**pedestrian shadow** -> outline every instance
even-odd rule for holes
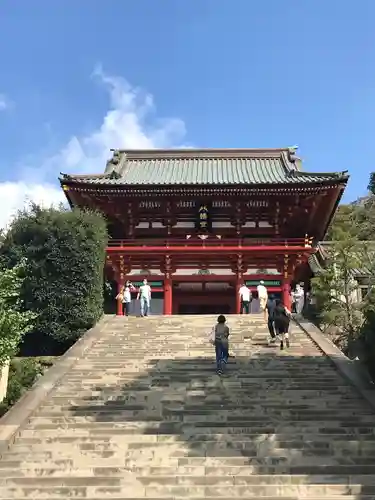
[[[190,476],[195,478],[194,486],[204,488],[204,494],[216,495],[221,488],[220,479],[226,478],[235,490],[243,495],[256,491],[259,495],[289,494],[289,498],[307,493],[313,496],[350,494],[359,499],[363,495],[375,495],[375,445],[374,414],[332,367],[329,360],[321,356],[294,356],[271,347],[266,353],[256,353],[251,357],[239,357],[229,363],[223,377],[216,376],[214,361],[208,358],[148,359],[147,369],[119,374],[119,382],[112,386],[94,388],[100,393],[87,399],[87,404],[71,407],[72,414],[98,424],[95,433],[109,427],[114,438],[107,446],[112,451],[116,445],[116,435],[121,437],[123,443],[126,435],[139,435],[139,440],[132,439],[133,458],[128,465],[141,463],[148,467],[165,467],[165,475],[179,477],[168,465],[190,471]],[[155,470],[151,483],[157,488],[159,484]]]

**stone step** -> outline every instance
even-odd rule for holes
[[[312,384],[316,385],[320,384],[324,385],[329,384],[345,385],[342,380],[335,374],[325,374],[317,370],[304,370],[302,366],[300,370],[285,370],[285,366],[278,369],[264,369],[258,368],[257,372],[244,371],[249,365],[242,365],[236,360],[230,360],[230,367],[237,368],[237,373],[242,369],[244,372],[242,376],[245,380],[273,382],[279,382],[284,384],[303,383],[308,386]],[[181,360],[177,366],[173,368],[173,375],[168,366],[162,367],[162,360],[160,365],[155,367],[154,363],[131,369],[132,367],[125,363],[119,368],[112,369],[109,367],[105,370],[106,376],[115,375],[119,375],[129,380],[140,375],[140,372],[145,371],[149,368],[158,368],[157,376],[169,379],[176,375],[183,376],[191,380],[191,369],[195,369],[195,376],[206,375],[209,370],[212,375],[212,368],[213,360],[210,358],[200,363]],[[74,384],[81,381],[84,388],[84,386],[103,376],[91,367],[88,370],[80,369],[70,373],[64,381],[64,385]],[[283,379],[288,375],[288,380]],[[310,379],[314,376],[314,380]]]
[[[313,449],[336,450],[346,449],[354,452],[358,450],[373,450],[375,446],[375,436],[366,436],[362,439],[344,439],[342,435],[332,435],[328,441],[325,435],[318,435],[311,438],[297,433],[289,440],[270,435],[259,439],[258,435],[244,434],[212,434],[170,435],[134,434],[118,435],[114,438],[109,436],[75,435],[71,436],[59,434],[51,438],[35,437],[22,437],[10,448],[14,450],[21,446],[33,449],[40,446],[46,449],[50,446],[84,444],[93,446],[135,444],[148,446],[158,443],[186,443],[193,447],[204,442],[217,444],[223,447],[226,443],[235,447],[239,444],[246,446],[255,446],[259,448],[277,446],[289,449]]]
[[[182,412],[186,415],[207,415],[214,412],[236,416],[247,414],[250,410],[252,419],[266,415],[270,417],[274,416],[284,419],[314,418],[331,420],[351,418],[361,416],[364,421],[373,419],[371,411],[365,408],[360,408],[356,411],[353,405],[339,408],[335,405],[319,408],[315,406],[305,407],[291,406],[279,404],[257,405],[250,402],[238,404],[233,407],[234,400],[223,400],[222,402],[208,401],[204,399],[200,401],[193,401],[189,404],[185,404],[180,400],[169,399],[155,402],[154,407],[162,411],[164,416]],[[80,405],[52,405],[41,408],[34,418],[41,417],[60,418],[62,413],[67,416],[80,418],[87,415],[94,416],[99,413],[108,414],[129,414],[133,416],[152,409],[147,405],[147,401],[128,402],[119,400],[109,401],[97,400],[93,402],[84,402]]]
[[[268,474],[261,471],[257,474],[254,467],[236,466],[178,466],[145,466],[141,464],[132,466],[128,465],[120,467],[101,465],[94,467],[73,468],[68,464],[64,463],[48,464],[28,463],[27,468],[21,463],[17,470],[12,467],[0,467],[0,477],[6,479],[14,478],[35,479],[39,477],[49,478],[54,477],[63,478],[65,473],[72,477],[132,477],[138,480],[146,480],[154,479],[157,483],[159,479],[165,483],[167,478],[172,478],[170,484],[176,481],[180,482],[181,477],[205,478],[218,477],[240,478],[248,484],[345,484],[352,483],[365,485],[374,485],[373,466],[368,466],[368,474],[359,474],[360,466],[351,466],[349,471],[348,466],[341,466],[311,467],[305,470],[320,470],[320,473],[306,474],[290,474],[286,472],[279,475],[277,467],[270,467],[274,473]],[[333,472],[344,471],[339,477]],[[287,470],[284,466],[282,470]]]
[[[339,392],[328,389],[325,392],[323,388],[318,390],[314,389],[303,390],[299,389],[287,390],[282,386],[273,390],[269,389],[269,401],[275,401],[280,402],[285,401],[294,401],[295,403],[309,401],[317,404],[321,399],[323,407],[329,404],[334,404],[339,405],[348,401],[355,402],[353,395],[347,392],[347,388],[343,391]],[[117,400],[122,401],[132,396],[123,392],[123,384],[119,386],[112,385],[108,387],[103,387],[87,389],[78,391],[56,389],[53,396],[47,401],[52,404],[56,401],[72,401],[85,404],[95,401],[102,403],[108,401],[112,401]],[[188,399],[196,398],[197,402],[203,398],[208,397],[203,392],[206,388],[204,384],[193,383],[189,388],[181,389],[178,394],[171,391],[167,394],[160,394],[161,398],[181,397],[182,395]],[[237,401],[243,391],[239,390],[238,386],[226,385],[224,380],[220,381],[220,388],[211,385],[209,396],[214,397],[223,395],[223,398],[228,398],[228,394],[223,394],[223,385],[230,394],[231,401]],[[142,383],[136,382],[133,394],[136,393],[138,398],[147,397],[151,387],[146,382]],[[266,398],[266,393],[260,390],[258,394],[254,395],[254,401],[260,401],[263,393]],[[360,409],[368,406],[362,401],[358,399],[358,405]],[[246,395],[244,399],[246,402]]]
[[[55,464],[63,452],[65,460],[72,460],[73,464],[94,462],[98,464],[101,459],[104,466],[109,461],[112,465],[121,466],[126,460],[147,459],[165,459],[163,463],[168,464],[170,459],[187,457],[194,458],[211,457],[220,459],[232,457],[247,458],[256,461],[256,465],[314,465],[318,460],[322,461],[327,465],[350,465],[355,461],[357,465],[375,465],[375,450],[362,449],[358,450],[344,449],[311,449],[307,450],[275,446],[266,453],[255,448],[246,447],[240,448],[219,448],[215,446],[203,448],[196,447],[191,449],[171,445],[159,446],[141,448],[128,446],[95,447],[91,445],[67,445],[56,448],[49,447],[26,450],[26,447],[21,447],[3,455],[3,460],[15,462],[34,459],[42,467],[44,460]],[[350,458],[346,457],[350,454]]]
[[[67,415],[55,417],[33,417],[29,422],[28,429],[36,429],[65,428],[72,426],[77,429],[86,428],[93,431],[112,428],[114,423],[119,428],[127,427],[128,422],[143,423],[148,422],[154,425],[157,421],[162,423],[167,420],[169,424],[194,423],[197,427],[202,426],[215,425],[219,422],[223,425],[232,426],[236,425],[262,428],[266,417],[270,422],[267,427],[273,429],[272,433],[280,433],[281,426],[298,426],[298,430],[302,429],[306,432],[317,432],[323,429],[333,429],[339,427],[345,430],[356,428],[364,431],[373,426],[372,417],[362,418],[360,425],[354,416],[345,417],[331,416],[333,418],[313,416],[308,417],[304,416],[291,418],[283,420],[276,415],[255,415],[245,417],[241,414],[233,414],[230,410],[224,411],[217,411],[215,416],[211,410],[204,414],[200,412],[193,412],[185,413],[184,410],[168,411],[164,409],[161,416],[160,410],[151,410],[142,412],[124,411],[113,413],[106,413],[82,416],[71,416]]]
[[[227,498],[230,492],[232,498],[262,498],[266,497],[283,498],[318,498],[322,496],[348,498],[348,496],[358,499],[358,495],[366,494],[369,499],[375,494],[375,486],[370,485],[364,487],[360,484],[314,484],[282,485],[246,484],[234,485],[230,478],[222,480],[221,484],[195,485],[184,483],[176,485],[168,485],[152,484],[147,487],[130,480],[115,478],[101,478],[101,484],[96,485],[94,478],[90,478],[91,485],[87,486],[87,478],[70,478],[64,478],[65,483],[72,486],[62,486],[57,477],[55,482],[51,479],[51,485],[40,486],[41,478],[37,478],[38,485],[11,484],[13,480],[9,480],[8,485],[0,485],[0,497],[21,498],[44,498],[87,498],[94,499],[154,498]]]
[[[244,381],[248,381],[262,383],[278,383],[290,386],[304,384],[307,388],[311,386],[346,386],[337,376],[330,376],[322,374],[316,375],[316,372],[308,371],[289,373],[282,368],[278,371],[266,370],[260,370],[256,373],[252,373],[246,372],[246,366],[241,365],[237,360],[229,360],[229,369],[232,373],[235,369],[237,374],[241,375]],[[212,369],[214,364],[213,359],[208,359],[203,365],[180,362],[178,367],[174,367],[172,373],[170,367],[155,366],[155,364],[140,366],[133,371],[125,364],[120,368],[111,370],[110,368],[105,371],[106,377],[119,376],[125,380],[133,380],[144,373],[146,375],[147,369],[154,368],[156,373],[151,374],[155,377],[163,378],[168,380],[178,376],[187,380],[191,380],[191,370],[194,369],[196,377],[203,376],[212,376]],[[73,373],[67,377],[64,385],[67,386],[77,384],[77,382],[82,382],[82,387],[91,385],[97,380],[103,378],[103,374],[92,369],[86,371],[82,370]],[[287,381],[284,377],[288,377]]]
[[[241,375],[243,382],[262,383],[278,383],[292,387],[296,385],[304,384],[306,388],[322,386],[345,387],[345,383],[336,376],[318,375],[313,379],[315,372],[299,372],[289,373],[281,368],[279,372],[268,370],[260,370],[256,373],[245,371],[248,366],[241,365],[238,361],[230,358],[228,368],[230,372],[236,371],[236,374]],[[148,376],[147,371],[152,368],[156,371],[151,375],[156,378],[162,379],[162,378],[173,381],[174,377],[178,376],[187,381],[191,380],[191,370],[194,369],[196,377],[202,376],[212,378],[212,371],[214,364],[214,359],[209,359],[202,365],[180,362],[178,367],[158,366],[153,363],[149,366],[145,365],[139,367],[133,371],[125,364],[121,369],[111,370],[109,369],[105,371],[105,377],[120,376],[124,381],[128,380],[131,381],[142,375]],[[81,370],[67,377],[64,385],[65,387],[76,386],[77,382],[82,382],[82,389],[94,384],[96,380],[103,378],[103,373],[91,371],[86,371]],[[288,377],[287,381],[284,377]]]
[[[183,413],[183,415],[206,415],[215,412],[219,414],[241,415],[245,412],[251,412],[251,418],[255,420],[267,418],[278,418],[282,421],[299,420],[314,420],[337,421],[348,419],[358,419],[358,412],[353,408],[343,408],[341,412],[335,408],[328,408],[323,411],[314,408],[303,410],[284,408],[278,408],[274,406],[264,407],[262,412],[258,406],[249,404],[238,405],[234,411],[229,409],[232,403],[214,404],[205,405],[203,401],[200,405],[192,405],[188,407],[173,405],[173,402],[168,403],[164,402],[162,410],[163,416]],[[116,404],[106,404],[85,406],[57,406],[44,407],[33,419],[34,423],[37,419],[50,419],[51,422],[58,422],[62,419],[69,418],[76,418],[78,423],[82,419],[91,419],[101,418],[109,418],[111,422],[113,416],[125,418],[139,416],[150,412],[146,405],[126,405],[120,403]],[[361,414],[365,421],[369,422],[373,421],[373,415],[369,412],[362,411]]]
[[[166,388],[173,383],[185,383],[190,385],[190,389],[205,389],[212,379],[212,374],[216,367],[212,365],[211,370],[207,370],[207,381],[192,381],[188,375],[179,376],[175,375],[170,378],[154,378],[153,380],[135,381],[132,387],[128,387],[127,391],[123,390],[122,393],[131,392],[143,387],[150,392],[150,385],[156,389],[157,387]],[[109,387],[116,388],[120,388],[127,384],[132,383],[131,379],[124,379],[114,376],[99,378],[89,383],[83,383],[81,388],[82,392],[92,390],[99,391]],[[252,379],[248,378],[240,382],[238,387],[233,389],[239,392],[239,389],[247,389],[255,391],[267,390],[267,386],[271,386],[269,390],[274,391],[283,387],[284,383],[280,380],[260,379]],[[299,391],[303,390],[324,391],[324,385],[313,382],[307,383],[296,380],[288,384],[288,388],[289,394],[295,390]],[[76,383],[65,384],[64,389],[57,394],[73,395]],[[231,374],[239,376],[240,374],[233,369],[226,367],[226,371],[225,376],[218,380],[218,383],[225,385],[225,377],[229,377]],[[336,391],[334,390],[338,387],[334,384],[325,384],[328,390]]]
[[[291,495],[283,496],[251,496],[247,495],[245,499],[277,500],[281,498],[284,500],[302,500],[306,498],[310,500],[322,500],[322,496],[317,497],[311,496],[306,497],[304,496],[289,496]],[[324,500],[374,500],[373,495],[363,495],[334,495],[324,496]],[[105,500],[109,498],[112,500],[123,500],[129,498],[129,497],[123,495],[119,496],[105,496],[85,497],[86,500]],[[180,498],[188,498],[186,497],[174,497],[173,499],[162,496],[156,497],[153,494],[151,497],[147,497],[147,500],[158,500],[162,499],[171,500],[176,500]],[[1,500],[23,500],[31,497],[13,497],[4,498]],[[146,496],[138,497],[131,495],[131,500],[145,500]],[[190,498],[194,498],[194,500],[205,500],[208,498],[216,498],[205,496],[204,498],[200,497],[187,497]],[[62,497],[52,497],[47,495],[48,500],[60,500]],[[233,497],[218,497],[222,500],[233,500]],[[83,497],[75,497],[79,499]],[[74,498],[73,496],[68,498]]]
[[[276,435],[285,439],[292,439],[296,435],[303,435],[311,437],[315,435],[325,436],[327,440],[331,440],[334,436],[345,437],[349,439],[369,437],[371,440],[375,435],[375,427],[352,427],[342,428],[338,426],[334,427],[323,426],[319,427],[295,426],[291,425],[280,430],[266,423],[261,427],[244,426],[240,421],[236,427],[232,422],[230,427],[226,424],[209,426],[205,423],[200,423],[200,425],[189,426],[185,424],[173,425],[164,422],[151,426],[151,423],[143,423],[139,425],[127,425],[120,427],[118,423],[105,426],[96,426],[88,430],[87,425],[78,426],[74,424],[68,425],[64,427],[57,427],[52,425],[48,428],[42,426],[41,428],[28,428],[22,431],[22,436],[27,437],[34,437],[37,435],[41,437],[46,438],[55,436],[57,431],[61,436],[99,436],[136,435],[140,433],[155,435],[159,434],[180,435],[195,433],[211,434],[213,435],[221,433],[225,430],[229,435],[253,435],[255,439],[259,439],[264,435]]]
[[[238,402],[236,402],[236,396],[231,394],[231,398],[227,397],[222,399],[219,396],[205,395],[200,396],[179,394],[163,396],[160,402],[164,405],[177,405],[182,404],[186,410],[194,410],[200,408],[202,404],[206,409],[218,406],[236,403],[236,408],[257,411],[261,407],[264,412],[280,411],[299,412],[313,412],[317,411],[323,414],[326,412],[342,412],[348,414],[357,413],[356,400],[351,400],[342,402],[339,397],[335,399],[333,398],[326,401],[322,401],[318,398],[311,400],[303,400],[299,403],[293,400],[283,402],[282,398],[265,399],[255,399],[238,396]],[[129,401],[129,396],[123,395],[121,399],[96,399],[91,401],[66,398],[54,398],[49,401],[49,404],[42,405],[38,413],[45,415],[49,412],[53,413],[60,412],[101,411],[113,411],[125,409],[143,409],[147,402],[147,394],[137,399],[136,405]],[[361,414],[366,415],[372,414],[371,409],[363,408],[359,408]],[[340,408],[337,407],[340,402]]]
[[[335,384],[310,382],[301,381],[297,378],[287,384],[279,379],[268,377],[259,378],[251,377],[242,377],[241,370],[235,370],[231,361],[227,368],[224,376],[219,378],[215,373],[216,366],[212,364],[204,373],[195,373],[196,377],[193,381],[189,375],[176,373],[169,376],[161,376],[157,373],[147,375],[139,371],[138,377],[124,377],[112,375],[88,381],[82,384],[79,393],[76,389],[76,397],[83,397],[87,398],[86,393],[90,391],[113,395],[113,398],[121,396],[126,397],[139,388],[152,393],[159,389],[163,390],[162,397],[175,396],[182,393],[188,397],[195,395],[196,391],[206,391],[205,398],[211,395],[208,389],[212,389],[212,396],[221,394],[224,399],[229,397],[223,393],[223,387],[231,390],[230,398],[242,396],[246,399],[251,393],[243,391],[244,388],[252,389],[252,393],[258,390],[258,394],[254,394],[254,399],[260,399],[262,395],[261,389],[268,384],[270,400],[277,400],[281,403],[283,395],[293,398],[295,403],[300,399],[321,398],[323,404],[336,401],[330,397],[335,396],[337,400],[342,396],[350,396],[345,385]],[[75,387],[74,383],[68,383],[53,397],[68,397]],[[359,407],[365,407],[364,402],[358,399]],[[233,377],[240,377],[241,381],[233,382]],[[180,389],[175,387],[179,383]],[[108,389],[112,387],[112,393]]]
[[[92,460],[88,464],[84,459],[77,462],[66,458],[46,463],[35,462],[31,460],[26,462],[6,460],[0,462],[0,470],[4,470],[7,478],[9,472],[25,471],[26,477],[34,477],[36,469],[44,474],[45,469],[47,476],[50,469],[63,471],[69,477],[73,474],[72,470],[91,469],[102,473],[104,469],[125,469],[135,474],[157,475],[155,474],[170,475],[178,474],[180,470],[192,469],[197,473],[204,470],[204,475],[216,475],[220,473],[227,475],[250,475],[256,477],[276,475],[293,477],[297,475],[320,476],[335,476],[338,481],[345,481],[347,476],[368,476],[373,477],[375,473],[375,465],[364,465],[360,464],[340,465],[323,464],[307,465],[249,465],[246,457],[208,458],[176,458],[166,461],[159,458],[139,460],[129,459],[125,460],[120,464],[112,464],[108,459],[104,464],[102,459]]]
[[[354,440],[344,441],[335,441],[331,443],[324,441],[308,442],[282,441],[256,443],[252,441],[232,441],[228,440],[222,441],[174,440],[135,441],[129,441],[120,438],[115,441],[92,440],[88,437],[87,441],[79,440],[63,442],[59,441],[41,442],[32,444],[26,443],[22,440],[19,444],[12,446],[12,453],[22,453],[42,451],[52,451],[56,450],[69,452],[69,450],[113,451],[120,450],[124,451],[131,450],[156,450],[163,442],[163,450],[183,448],[184,443],[190,454],[199,450],[209,455],[213,455],[215,451],[223,452],[223,450],[252,452],[254,456],[272,454],[298,453],[310,455],[329,456],[341,456],[349,452],[351,457],[365,455],[372,458],[375,456],[375,440],[362,443]]]
[[[222,460],[230,461],[232,465],[245,465],[257,467],[282,466],[313,466],[321,464],[330,465],[351,466],[355,460],[355,465],[366,465],[375,466],[375,457],[367,454],[364,456],[352,454],[344,456],[329,455],[321,454],[317,452],[305,454],[296,451],[277,449],[268,456],[262,456],[255,450],[215,449],[211,455],[209,450],[194,450],[160,446],[150,449],[118,449],[109,451],[95,450],[84,450],[77,448],[35,452],[24,453],[8,452],[3,455],[1,463],[5,461],[16,462],[30,462],[35,463],[40,462],[59,463],[63,452],[64,463],[77,467],[87,466],[96,467],[106,465],[116,467],[124,466],[127,461],[142,463],[169,465],[177,464],[184,465],[210,465],[214,460],[217,464]],[[184,460],[189,460],[185,464]]]
[[[213,435],[226,429],[229,433],[250,434],[260,436],[264,434],[273,434],[291,438],[296,432],[310,437],[319,434],[324,434],[329,440],[331,435],[344,435],[348,437],[375,435],[375,427],[353,423],[343,426],[339,423],[328,425],[317,426],[316,423],[295,425],[291,422],[283,426],[271,425],[267,423],[252,426],[249,421],[214,422],[200,421],[189,420],[194,424],[189,426],[189,422],[166,422],[161,419],[157,424],[154,420],[139,422],[130,422],[126,423],[120,422],[92,423],[68,423],[64,425],[48,424],[31,424],[23,433],[26,437],[33,436],[36,432],[43,437],[52,436],[56,433],[64,431],[71,435],[75,434],[79,431],[86,431],[86,435],[109,435],[134,434],[142,432],[152,434],[182,434],[196,431],[203,434],[212,431]]]
[[[219,468],[216,472],[213,468],[197,467],[151,467],[147,468],[141,467],[130,468],[126,467],[104,467],[67,469],[47,467],[42,469],[36,468],[20,468],[17,472],[5,469],[0,470],[1,485],[8,484],[28,485],[36,482],[40,478],[40,485],[61,484],[64,480],[64,472],[69,474],[70,485],[82,483],[85,478],[87,484],[98,484],[112,478],[129,479],[147,486],[152,484],[159,485],[193,484],[201,485],[227,484],[234,485],[344,485],[359,484],[363,486],[375,486],[375,478],[370,475],[348,475],[339,478],[335,475],[279,475],[275,474],[269,475],[254,475],[244,468],[239,467],[235,474],[226,474],[226,468]],[[27,474],[32,474],[28,478]]]
[[[358,404],[359,408],[368,408],[364,401],[359,398],[356,394],[349,390],[347,386],[342,386],[337,390],[328,388],[326,392],[323,387],[317,390],[308,389],[294,390],[291,392],[289,388],[282,384],[275,390],[270,389],[268,393],[259,392],[251,393],[247,393],[241,390],[242,386],[241,382],[235,382],[225,379],[218,381],[217,385],[211,384],[210,391],[204,391],[205,387],[196,380],[189,384],[179,390],[169,390],[168,393],[160,394],[160,398],[168,399],[180,397],[182,401],[188,401],[194,399],[198,400],[204,398],[216,398],[220,397],[224,400],[240,398],[246,401],[254,401],[254,404],[261,402],[261,404],[268,401],[289,404],[293,403],[303,405],[307,403],[316,403],[321,401],[323,406],[330,404],[346,404],[349,402],[352,404]],[[106,389],[97,389],[93,387],[90,389],[78,390],[72,395],[65,395],[64,387],[57,388],[43,405],[54,404],[55,401],[69,401],[88,402],[95,401],[98,395],[111,401],[120,400],[124,400],[129,397],[124,390],[123,384],[119,387],[111,386],[110,390]],[[144,387],[150,392],[150,385],[145,382],[137,381],[134,385]],[[133,393],[129,396],[137,398],[147,397],[143,394]],[[222,387],[230,389],[230,393],[223,392]]]
[[[92,486],[114,486],[122,483],[146,486],[175,486],[179,485],[202,486],[245,486],[249,485],[269,487],[299,486],[303,489],[312,489],[316,487],[348,488],[358,485],[366,488],[366,493],[370,493],[375,487],[375,478],[368,475],[340,477],[332,475],[313,476],[303,475],[260,475],[238,474],[234,475],[216,474],[206,474],[198,469],[196,475],[182,469],[184,473],[169,475],[155,474],[147,475],[142,468],[137,475],[136,471],[123,468],[104,467],[96,469],[77,469],[68,471],[70,475],[66,480],[60,470],[48,469],[44,472],[50,471],[52,475],[39,475],[37,470],[29,469],[36,475],[31,477],[20,476],[14,477],[11,472],[7,478],[0,478],[0,487],[9,485],[20,486],[33,486],[36,482],[40,487],[59,486],[64,481],[67,486],[84,486],[88,484]]]

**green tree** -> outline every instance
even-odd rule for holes
[[[103,275],[107,242],[107,233],[106,222],[99,213],[78,210],[52,209],[45,209],[33,204],[30,209],[19,213],[18,217],[13,221],[0,249],[0,259],[3,265],[9,268],[26,257],[27,263],[21,294],[24,309],[36,312],[38,316],[32,334],[26,338],[31,339],[30,348],[38,344],[36,352],[27,351],[26,354],[57,354],[59,349],[64,350],[75,342],[79,336],[96,323],[103,313]]]
[[[0,367],[14,356],[23,337],[26,333],[32,329],[36,315],[30,311],[22,311],[22,304],[20,298],[24,277],[25,268],[24,263],[20,263],[11,269],[0,270]]]
[[[352,237],[358,237],[361,228],[359,226],[358,220],[361,214],[361,210],[358,206],[351,204],[345,205],[340,205],[337,210],[335,214],[331,224],[328,229],[326,237],[326,240],[332,241],[341,240],[345,239],[347,236]]]
[[[374,330],[375,322],[375,306],[374,308],[375,301],[372,293],[370,293],[371,297],[372,307],[368,308],[365,312],[365,319],[363,327],[361,333],[360,337],[361,355],[361,359],[366,365],[370,375],[375,382],[375,328]]]
[[[357,209],[356,225],[357,229],[357,236],[360,240],[371,241],[375,241],[375,196],[372,195],[365,198]]]
[[[353,346],[367,366],[375,381],[375,240],[375,171],[370,176],[368,185],[369,195],[358,199],[353,203],[346,205],[340,205],[332,221],[326,238],[332,242],[330,256],[319,276],[315,277],[313,281],[314,292],[316,296],[317,308],[321,324],[327,328],[334,328],[337,342],[343,350],[349,354],[353,354]],[[353,269],[363,269],[369,290],[359,304],[353,297],[357,286],[353,279]]]
[[[370,263],[368,275],[368,289],[363,301],[363,310],[364,320],[359,339],[359,345],[361,349],[360,356],[361,360],[364,362],[373,381],[375,381],[375,277],[375,262],[373,256],[375,252],[371,252],[370,255]]]
[[[368,189],[372,195],[375,195],[375,172],[372,172],[370,175],[368,187]]]
[[[355,203],[346,205],[340,205],[327,232],[326,240],[333,241],[343,239],[346,237],[353,237],[363,241],[371,241],[375,240],[375,195],[371,195],[360,199]]]
[[[313,280],[313,287],[319,322],[324,329],[333,333],[335,341],[347,355],[352,355],[357,340],[361,333],[365,317],[365,308],[368,304],[358,301],[358,285],[353,275],[353,269],[369,268],[369,251],[365,244],[354,238],[347,237],[341,240],[332,241],[329,251],[329,256],[322,270]]]

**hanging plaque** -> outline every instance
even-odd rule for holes
[[[198,205],[198,209],[196,225],[196,229],[201,233],[210,232],[212,228],[211,213],[210,215],[211,208],[210,204],[206,203],[201,203],[199,204]]]

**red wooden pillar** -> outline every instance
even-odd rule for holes
[[[284,278],[282,282],[282,300],[284,305],[287,309],[291,310],[291,305],[290,286],[290,279],[288,278]]]
[[[121,299],[117,299],[117,310],[116,315],[118,316],[122,316],[123,314],[123,310],[122,301]],[[120,280],[118,280],[117,283],[117,295],[120,294],[121,290],[123,286]]]
[[[171,315],[172,313],[172,279],[169,275],[169,277],[166,276],[164,280],[164,295],[163,314],[166,315]]]
[[[239,294],[240,287],[242,286],[242,280],[243,282],[242,275],[237,275],[236,283],[235,287],[236,299],[236,309],[235,313],[238,314],[240,314],[241,310],[241,298]]]
[[[238,253],[240,254],[237,254],[237,261],[235,270],[236,272],[236,281],[235,285],[236,301],[236,309],[235,313],[240,315],[241,309],[241,298],[239,294],[240,287],[242,286],[243,282],[243,277],[244,267],[243,257],[242,253]]]
[[[284,272],[284,277],[282,281],[282,301],[284,305],[287,309],[291,310],[291,285],[290,287],[291,282],[290,275],[291,277],[290,268],[290,261],[289,256],[288,254],[284,254],[284,267],[283,274]]]
[[[172,275],[173,269],[171,256],[168,254],[165,255],[164,262],[161,269],[164,273],[164,292],[163,315],[171,315],[173,310],[172,297]]]

